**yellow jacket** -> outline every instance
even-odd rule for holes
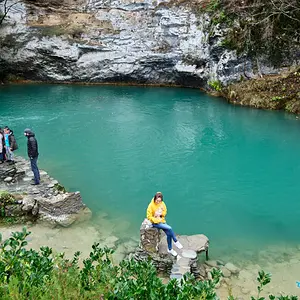
[[[154,198],[153,197],[147,209],[147,219],[156,224],[159,223],[166,223],[165,218],[165,217],[167,213],[167,208],[164,202],[162,201],[161,203],[157,204],[154,202]],[[155,213],[159,208],[162,212],[161,213],[161,218],[157,217],[155,217]]]

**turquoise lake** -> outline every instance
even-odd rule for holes
[[[162,191],[168,210],[167,220],[177,233],[186,234],[204,233],[210,238],[212,251],[217,255],[235,253],[241,257],[248,251],[253,252],[263,247],[286,244],[292,246],[300,243],[299,229],[300,225],[300,122],[295,116],[279,112],[265,111],[229,105],[224,100],[211,97],[194,89],[111,86],[30,85],[0,86],[0,126],[8,125],[14,130],[19,146],[17,154],[26,156],[26,140],[23,134],[24,128],[29,127],[35,131],[40,151],[39,165],[71,191],[80,190],[84,201],[94,214],[94,221],[97,225],[97,214],[105,211],[114,222],[127,222],[131,225],[121,234],[139,235],[139,225],[145,217],[145,210],[155,192]]]

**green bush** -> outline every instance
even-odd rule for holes
[[[216,269],[212,271],[212,280],[198,281],[190,274],[186,274],[180,282],[175,279],[170,280],[167,284],[163,284],[161,280],[156,274],[156,270],[150,261],[138,262],[131,260],[124,260],[118,265],[114,265],[111,256],[113,251],[107,248],[101,249],[98,243],[93,245],[89,257],[83,260],[83,267],[79,267],[80,252],[76,252],[72,260],[65,259],[63,252],[55,255],[50,247],[41,247],[39,251],[25,248],[27,244],[26,239],[30,233],[24,227],[22,232],[14,232],[10,238],[2,242],[0,248],[0,299],[7,300],[15,299],[22,300],[32,299],[36,300],[43,299],[76,299],[141,300],[186,300],[190,299],[217,300],[215,289],[222,273]],[[270,282],[270,275],[260,271],[258,279],[259,285],[257,298],[252,297],[252,300],[265,298],[259,296],[264,285]],[[276,299],[294,300],[298,297],[280,297]],[[231,295],[229,299],[235,299]],[[275,299],[273,295],[269,299]]]
[[[10,204],[15,202],[15,199],[13,195],[6,191],[0,191],[0,203],[3,204]]]
[[[212,80],[208,82],[208,84],[210,87],[216,91],[221,92],[223,87],[222,83],[218,80]]]

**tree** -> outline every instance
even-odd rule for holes
[[[22,1],[14,1],[10,2],[9,0],[0,0],[0,26],[1,26],[4,20],[7,16],[10,11],[14,9],[17,4],[21,2]]]

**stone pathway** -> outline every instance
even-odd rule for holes
[[[175,278],[180,280],[185,273],[190,272],[197,278],[202,279],[206,279],[207,272],[201,268],[198,267],[197,262],[197,256],[204,251],[208,257],[209,240],[205,235],[201,234],[186,236],[188,235],[177,236],[178,239],[183,246],[183,249],[176,249],[177,257],[173,256],[167,252],[168,248],[167,245],[166,236],[164,232],[150,226],[145,219],[140,228],[140,245],[134,256],[136,260],[145,260],[150,256],[154,264],[158,270],[164,273],[170,274],[170,278]]]
[[[202,277],[201,273],[197,265],[197,260],[198,254],[205,252],[207,259],[208,257],[209,239],[205,235],[201,234],[196,234],[198,235],[193,235],[189,236],[185,235],[177,235],[178,239],[183,246],[183,249],[178,249],[174,248],[178,254],[174,263],[171,270],[170,278],[175,278],[179,280],[183,277],[184,274],[188,272],[192,274],[197,278]],[[158,247],[160,253],[167,253],[167,245],[165,233],[161,232],[161,240]]]

